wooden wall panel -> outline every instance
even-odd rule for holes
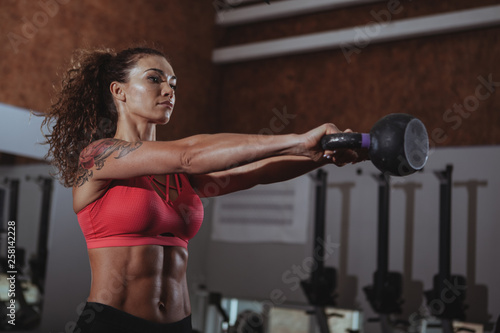
[[[385,114],[397,112],[411,113],[421,118],[429,130],[432,144],[452,146],[500,144],[500,97],[498,91],[492,93],[475,105],[476,88],[480,85],[479,76],[500,83],[500,49],[499,45],[500,27],[418,38],[388,43],[368,45],[358,54],[353,55],[349,64],[341,50],[334,50],[245,62],[219,66],[221,85],[219,93],[220,119],[221,131],[259,132],[268,127],[275,115],[274,108],[282,111],[286,106],[287,112],[295,116],[279,133],[301,132],[324,122],[334,122],[341,129],[349,127],[356,131],[368,131],[374,123]],[[375,4],[257,24],[218,30],[218,45],[228,45],[261,40],[365,24],[373,20],[369,10],[381,11],[386,3]],[[473,6],[492,5],[500,1],[450,2],[413,1],[402,3],[403,10],[397,18],[418,16],[469,8]],[[472,103],[461,111],[457,112],[446,110],[465,103]],[[486,95],[490,92],[481,87],[479,92]]]
[[[174,1],[130,1],[126,6],[119,0],[107,1],[44,0],[35,3],[25,0],[8,0],[1,3],[0,29],[3,40],[0,67],[0,102],[41,111],[46,110],[53,95],[52,85],[59,82],[58,76],[75,48],[93,46],[121,48],[143,41],[159,43],[170,57],[179,80],[178,100],[171,124],[159,129],[158,139],[173,139],[197,133],[222,131],[241,132],[301,132],[326,121],[334,122],[341,128],[350,127],[354,130],[367,131],[379,117],[392,112],[409,112],[421,117],[431,132],[436,129],[435,142],[441,145],[479,145],[500,143],[498,92],[493,93],[469,114],[446,113],[448,109],[474,95],[479,82],[477,77],[491,75],[493,81],[500,82],[499,55],[499,27],[367,46],[348,63],[340,50],[335,50],[226,65],[212,66],[211,53],[214,46],[230,45],[366,24],[374,19],[369,11],[379,12],[388,6],[385,2],[230,28],[214,28],[215,9],[212,2]],[[402,10],[393,19],[420,16],[500,3],[500,0],[456,1],[420,1],[401,1]],[[58,3],[58,10],[34,31],[26,30],[26,26],[47,12],[39,3]],[[13,33],[24,39],[18,44],[12,42],[9,33]],[[296,117],[283,119],[284,108]]]
[[[149,1],[53,0],[30,1],[24,0],[2,0],[0,6],[1,55],[0,70],[0,102],[44,112],[50,105],[50,100],[53,95],[52,84],[59,84],[60,80],[57,74],[62,72],[73,51],[77,48],[102,46],[120,49],[146,41],[160,45],[171,59],[175,71],[179,78],[179,85],[176,107],[171,124],[158,130],[158,139],[177,138],[196,133],[215,131],[216,122],[212,117],[204,118],[206,114],[212,114],[215,107],[214,99],[213,70],[211,56],[214,40],[214,12],[211,2],[153,0]],[[49,8],[40,4],[50,4]]]
[[[352,6],[335,10],[318,12],[310,14],[274,20],[250,23],[244,25],[218,29],[217,40],[217,46],[237,44],[279,38],[295,36],[303,34],[339,29],[366,24],[371,21],[390,20],[395,20],[449,12],[499,4],[500,0],[478,0],[473,2],[466,0],[448,1],[414,0],[386,0],[364,5]],[[218,11],[220,18],[224,19],[224,12]],[[388,10],[392,12],[388,17],[384,15]]]

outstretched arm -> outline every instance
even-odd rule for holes
[[[307,157],[316,161],[320,161],[324,153],[319,141],[324,135],[340,131],[332,124],[325,124],[303,134],[291,134],[270,136],[235,134],[196,135],[185,139],[167,142],[130,142],[114,139],[105,139],[94,142],[83,150],[80,156],[76,186],[80,186],[92,179],[100,180],[129,178],[147,175],[178,173],[184,173],[192,175],[210,173],[229,169],[270,157],[287,155]]]
[[[199,195],[205,197],[210,197],[227,194],[238,191],[248,189],[256,185],[274,183],[284,181],[295,178],[324,165],[331,163],[342,166],[348,163],[355,163],[365,159],[363,152],[358,152],[350,150],[341,150],[333,154],[331,158],[324,157],[321,161],[315,161],[307,157],[293,156],[282,156],[267,158],[242,166],[236,167],[232,169],[203,175],[191,175],[190,178],[191,185],[195,188]]]

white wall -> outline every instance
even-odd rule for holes
[[[44,140],[40,128],[43,118],[34,115],[28,110],[5,104],[0,103],[0,119],[2,119],[0,126],[0,151],[6,153],[39,159],[43,158],[47,151],[47,146],[41,144]]]

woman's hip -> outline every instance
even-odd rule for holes
[[[93,302],[87,302],[78,320],[74,333],[99,333],[103,332],[110,333],[140,333],[144,332],[151,333],[192,333],[191,319],[190,315],[179,321],[171,323],[159,323],[150,321],[130,314],[104,304]]]

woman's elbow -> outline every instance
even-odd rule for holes
[[[190,149],[186,149],[181,152],[179,156],[179,164],[181,171],[182,172],[188,174],[192,174],[196,173],[196,164],[195,166],[194,159],[195,155]]]

